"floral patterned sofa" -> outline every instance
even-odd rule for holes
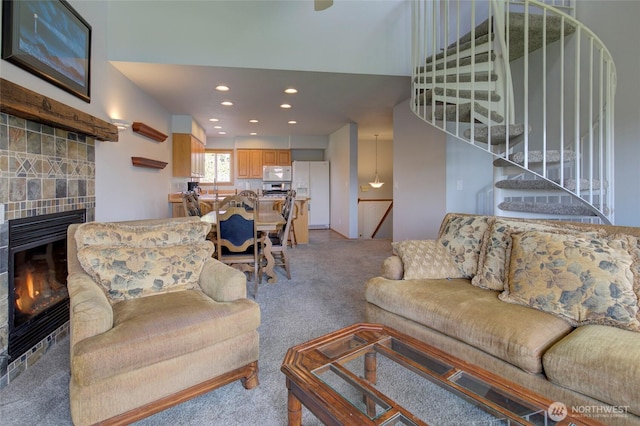
[[[383,262],[381,275],[366,282],[365,291],[367,321],[388,325],[519,384],[552,400],[561,402],[580,416],[592,417],[606,424],[640,424],[640,267],[639,228],[519,219],[449,213],[443,220],[437,240],[401,241],[392,243],[394,254]]]
[[[68,230],[68,285],[70,296],[71,359],[70,402],[73,423],[77,425],[97,424],[127,424],[198,395],[239,379],[248,390],[258,385],[257,370],[260,312],[257,303],[246,298],[246,280],[244,274],[212,258],[213,244],[205,239],[210,227],[196,217],[109,223],[93,222],[70,226]]]

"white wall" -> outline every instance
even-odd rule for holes
[[[112,60],[254,68],[377,74],[386,75],[410,75],[410,2],[403,0],[369,0],[365,1],[343,0],[335,1],[332,7],[322,12],[315,12],[311,1],[254,0],[248,1],[157,1],[152,4],[146,0],[110,1],[110,15],[114,18],[110,24],[109,56]],[[364,56],[361,52],[376,52]]]
[[[441,222],[446,210],[446,139],[444,133],[418,118],[411,112],[408,100],[397,105],[394,109],[394,135],[393,172],[394,196],[393,241],[410,239],[432,239],[436,237]]]
[[[446,211],[475,214],[493,214],[493,204],[492,193],[486,192],[493,187],[493,156],[452,136],[446,135]]]
[[[350,123],[330,135],[326,158],[330,163],[330,178],[331,228],[342,235],[349,238],[358,238],[357,222],[358,218],[357,211],[357,158],[358,154],[357,147],[358,134],[356,123]]]
[[[171,168],[171,140],[159,143],[128,131],[119,134],[119,142],[96,142],[96,219],[101,221],[168,217],[167,194],[170,188]],[[167,111],[159,107],[154,100],[141,91],[107,62],[107,19],[109,3],[101,1],[83,1],[71,0],[70,3],[92,27],[91,90],[91,102],[87,103],[39,78],[3,60],[1,68],[1,77],[109,122],[111,117],[143,122],[169,135],[170,116]],[[141,156],[170,163],[164,170],[149,169],[131,166],[131,156]]]
[[[640,37],[640,26],[637,21],[640,11],[640,2],[615,0],[605,1],[591,1],[579,0],[577,7],[577,18],[589,26],[608,48],[613,57],[617,70],[617,84],[615,118],[615,207],[615,221],[616,225],[640,226],[640,171],[637,166],[640,156],[640,82],[640,54],[638,48]]]

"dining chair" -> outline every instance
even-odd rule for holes
[[[268,236],[271,242],[271,249],[275,262],[275,266],[283,266],[285,270],[287,278],[291,280],[290,264],[290,260],[287,252],[289,235],[294,211],[295,195],[295,191],[291,190],[288,193],[283,206],[282,211],[285,221],[285,225],[280,228],[277,232]]]
[[[253,275],[254,283],[254,297],[257,297],[259,275],[262,258],[259,248],[259,242],[257,228],[257,207],[251,210],[245,209],[246,197],[236,195],[225,197],[216,207],[216,248],[215,255],[218,260],[235,268]]]
[[[198,194],[194,191],[187,191],[182,193],[182,200],[184,209],[187,216],[202,216],[202,212],[200,206],[200,202]]]
[[[242,190],[236,195],[247,198],[244,202],[245,206],[245,208],[250,209],[255,209],[258,202],[258,195],[255,191],[249,190]]]

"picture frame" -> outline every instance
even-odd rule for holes
[[[2,25],[2,58],[90,103],[91,38],[92,28],[65,0],[43,0],[29,1],[3,0]]]

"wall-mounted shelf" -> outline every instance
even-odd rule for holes
[[[132,127],[133,131],[140,134],[155,140],[159,142],[164,142],[168,136],[153,128],[143,123],[139,122],[133,122]]]
[[[164,169],[168,163],[156,160],[140,157],[131,157],[133,166],[142,167],[161,169]]]

